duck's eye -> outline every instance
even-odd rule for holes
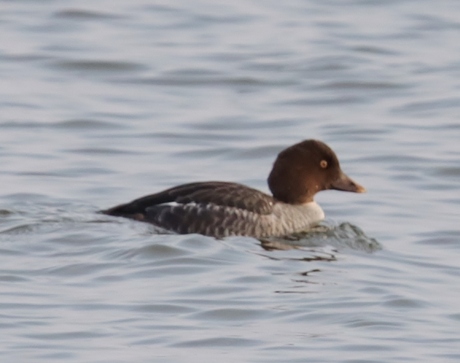
[[[320,167],[324,169],[327,168],[328,164],[326,160],[321,160],[320,165]]]

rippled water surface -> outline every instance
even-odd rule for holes
[[[8,362],[460,362],[460,245],[459,241],[460,167],[460,3],[449,1],[232,1],[0,1],[0,264],[0,361]],[[363,195],[327,191],[316,196],[328,218],[318,229],[286,240],[239,238],[219,240],[198,235],[159,234],[151,225],[96,214],[98,210],[181,183],[204,180],[236,181],[266,191],[266,178],[277,153],[283,148],[308,137],[324,140],[338,153],[344,171],[369,190]]]

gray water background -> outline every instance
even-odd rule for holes
[[[460,2],[419,0],[381,1],[147,1],[28,1],[0,1],[0,362],[460,362],[460,223]],[[294,249],[272,249],[251,238],[214,239],[196,235],[158,235],[150,225],[98,215],[95,211],[181,183],[204,180],[236,181],[266,191],[266,178],[277,153],[283,148],[308,137],[324,140],[338,153],[344,171],[369,190],[363,195],[327,191],[316,196],[327,216],[326,224],[332,231],[301,240]]]

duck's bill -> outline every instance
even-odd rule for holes
[[[355,182],[345,174],[341,173],[340,177],[331,184],[330,188],[342,191],[345,191],[358,193],[362,193],[366,192],[366,189],[362,186]]]

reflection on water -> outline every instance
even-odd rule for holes
[[[336,225],[327,221],[309,231],[304,232],[281,238],[271,238],[262,240],[261,244],[264,249],[273,250],[303,249],[307,247],[333,247],[339,250],[347,249],[359,250],[371,253],[379,250],[383,247],[374,239],[369,237],[358,227],[346,222]]]

